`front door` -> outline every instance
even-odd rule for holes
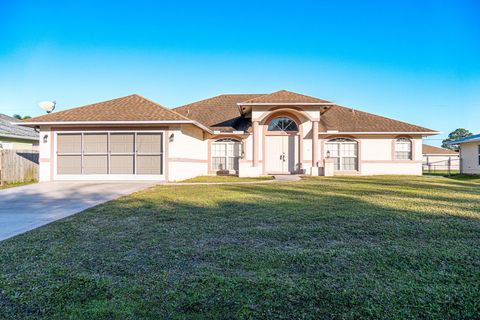
[[[298,136],[294,135],[275,135],[275,136],[266,136],[266,153],[267,163],[266,168],[268,173],[282,173],[287,174],[296,172],[296,165],[298,161]]]

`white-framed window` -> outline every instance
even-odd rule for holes
[[[325,145],[325,157],[334,159],[334,170],[339,171],[354,171],[358,170],[358,144],[355,140],[351,139],[343,138],[336,138],[328,141]]]
[[[212,170],[217,171],[238,171],[239,167],[239,160],[243,152],[242,148],[242,144],[239,140],[228,138],[217,140],[212,143],[212,157],[211,161],[212,165]]]
[[[294,122],[291,118],[285,117],[278,117],[271,120],[268,126],[268,131],[284,131],[293,132],[298,131],[298,127],[295,121]]]
[[[399,138],[395,140],[394,148],[395,160],[412,160],[412,143],[410,139],[406,138]]]

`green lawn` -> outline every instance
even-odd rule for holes
[[[114,201],[0,243],[0,318],[13,319],[43,318],[48,319],[210,319],[214,318],[239,319],[478,319],[480,312],[480,189],[478,183],[438,177],[362,177],[308,178],[299,182],[250,185],[180,186],[161,186]]]
[[[480,175],[456,175],[449,177],[449,178],[461,181],[465,181],[474,182],[480,183]]]
[[[425,175],[439,176],[456,175],[460,174],[460,171],[458,170],[449,170],[451,171],[445,170],[435,170],[427,171],[429,170],[424,170],[423,173]]]
[[[204,182],[212,183],[235,182],[251,182],[260,181],[271,180],[274,178],[270,176],[257,177],[247,178],[241,178],[237,176],[220,176],[212,175],[210,176],[200,176],[186,180],[181,181],[179,182],[194,183],[206,183]]]

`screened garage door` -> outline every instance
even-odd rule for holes
[[[96,175],[103,176],[107,175],[114,176],[120,175],[143,176],[159,176],[163,175],[163,134],[160,132],[85,132],[81,133],[57,133],[57,175],[74,175],[91,176]]]

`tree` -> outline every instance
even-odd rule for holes
[[[18,114],[14,114],[13,117],[14,118],[20,120],[24,120],[29,119],[32,117],[30,116],[23,116],[22,118],[22,116]]]
[[[451,144],[451,141],[457,140],[463,138],[468,137],[473,135],[471,132],[463,128],[458,128],[449,134],[447,139],[446,139],[442,141],[442,147],[448,149],[456,151],[458,151],[458,145]]]

